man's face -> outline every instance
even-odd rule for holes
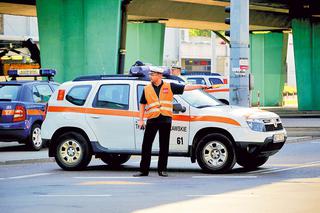
[[[181,70],[176,68],[173,68],[172,71],[172,75],[176,75],[177,76],[181,75]]]
[[[151,82],[155,82],[153,83],[157,82],[162,79],[162,74],[155,72],[150,72],[149,74]]]

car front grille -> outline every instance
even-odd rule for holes
[[[282,130],[283,128],[282,123],[277,123],[276,127],[274,124],[265,124],[265,126],[266,132],[273,131]]]

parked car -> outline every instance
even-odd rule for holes
[[[8,142],[17,141],[25,144],[33,150],[39,151],[43,145],[43,142],[41,138],[41,126],[46,115],[46,105],[50,97],[60,84],[53,82],[53,76],[56,74],[54,70],[41,69],[43,70],[34,69],[36,70],[9,70],[8,74],[13,79],[6,82],[0,82],[0,142]],[[47,77],[49,80],[17,80],[17,77],[30,77],[34,78],[39,77]]]
[[[200,73],[196,72],[194,73],[190,73],[182,76],[187,80],[188,83],[195,84],[202,84],[208,86],[212,88],[206,90],[206,92],[219,100],[223,103],[228,105],[229,103],[229,88],[228,81],[227,77],[221,75],[217,73]]]

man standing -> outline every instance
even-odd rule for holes
[[[187,79],[183,76],[182,75],[182,69],[181,67],[176,65],[172,65],[171,68],[171,75],[177,76],[182,79],[185,83],[187,83]]]
[[[168,83],[163,81],[163,69],[156,67],[150,66],[150,78],[151,84],[145,86],[140,101],[140,106],[138,126],[142,129],[145,127],[144,136],[142,146],[142,156],[140,164],[140,172],[133,176],[148,176],[149,172],[151,157],[152,145],[157,132],[159,131],[159,147],[160,145],[158,164],[158,172],[159,176],[167,177],[167,164],[169,148],[169,143],[172,120],[173,112],[173,94],[181,94],[185,91],[199,89],[199,88],[204,89],[208,87],[204,85],[185,85],[173,83]],[[146,126],[143,119],[146,114],[147,119]]]

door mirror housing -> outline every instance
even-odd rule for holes
[[[181,105],[180,103],[174,103],[173,106],[173,111],[176,113],[182,112],[183,114],[186,110],[186,107]]]

